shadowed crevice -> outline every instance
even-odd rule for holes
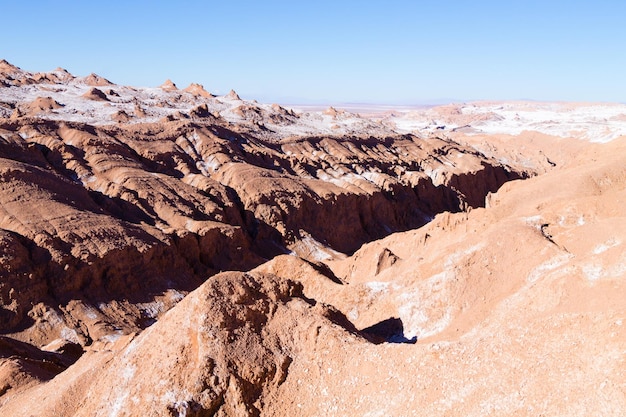
[[[395,343],[414,344],[418,341],[416,335],[409,339],[404,334],[404,326],[402,320],[399,318],[393,317],[382,321],[369,327],[365,328],[360,331],[362,335],[373,343],[377,344],[386,343]]]

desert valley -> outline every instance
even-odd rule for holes
[[[151,88],[118,85],[98,75],[76,76],[61,68],[48,72],[30,72],[0,60],[0,416],[624,416],[626,410],[626,105],[610,103],[476,102],[417,108],[332,107],[317,109],[242,100],[235,91],[217,96],[198,84],[180,87],[169,81]]]

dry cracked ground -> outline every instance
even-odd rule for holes
[[[626,106],[534,103],[474,103],[404,112],[357,114],[342,110],[306,111],[243,100],[234,93],[217,97],[195,83],[182,90],[169,81],[157,88],[122,87],[98,76],[76,77],[61,69],[35,74],[0,61],[0,415],[25,416],[623,416],[626,412]]]

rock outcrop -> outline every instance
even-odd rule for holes
[[[419,230],[396,234],[366,245],[346,260],[329,262],[330,270],[287,256],[278,257],[258,268],[266,273],[273,273],[302,282],[304,296],[335,306],[360,330],[386,336],[388,343],[373,345],[338,344],[338,349],[314,354],[309,359],[320,368],[303,359],[292,362],[287,379],[276,392],[275,403],[264,415],[421,415],[425,416],[538,415],[620,415],[625,409],[623,364],[626,339],[623,329],[626,305],[622,297],[626,290],[624,245],[626,184],[625,140],[593,148],[569,163],[568,168],[522,182],[511,182],[490,197],[489,207],[456,214],[443,213]],[[386,269],[380,270],[381,260],[388,260]]]
[[[168,79],[159,87],[162,89],[169,92],[177,91],[178,89],[175,83]]]
[[[192,83],[187,87],[182,91],[184,91],[189,93],[195,96],[209,98],[215,97],[213,95],[206,90],[205,89],[203,85],[195,83]]]
[[[185,292],[198,286],[208,275],[227,269],[245,270],[275,255],[291,250],[314,259],[318,255],[309,248],[317,242],[339,252],[351,253],[363,243],[422,225],[439,212],[460,210],[482,205],[488,192],[494,191],[504,182],[527,175],[452,142],[436,138],[422,139],[411,136],[376,138],[303,138],[274,143],[226,128],[218,118],[206,117],[187,121],[174,121],[163,124],[96,127],[82,124],[20,119],[2,125],[2,228],[23,247],[32,271],[20,277],[10,274],[5,283],[2,318],[5,330],[39,327],[39,322],[28,317],[30,306],[43,302],[50,306],[64,305],[74,298],[89,298],[91,307],[117,302],[126,294],[141,294],[137,297],[125,297],[125,303],[149,302],[169,288]],[[147,319],[134,308],[126,315],[111,317],[100,307],[108,327],[137,331]],[[85,320],[61,311],[63,325],[79,332],[78,339],[83,344],[95,339],[88,326],[79,329],[70,323]],[[22,330],[22,339],[43,345],[59,334],[57,329],[47,338]]]
[[[147,89],[119,86],[99,76],[76,77],[61,69],[46,73],[31,73],[0,60],[0,415],[249,415],[560,415],[623,414],[624,305],[625,148],[618,106],[605,108],[604,130],[594,130],[595,115],[575,125],[589,127],[587,134],[571,133],[576,139],[546,135],[541,121],[527,125],[539,131],[515,131],[536,116],[525,103],[454,105],[399,115],[362,116],[340,109],[307,112],[244,100],[235,93],[214,97],[196,83],[181,91],[170,83]],[[562,136],[568,129],[551,124],[545,130]],[[579,107],[559,107],[566,114],[579,114]],[[542,104],[538,114],[554,114]],[[504,126],[507,134],[491,134]]]
[[[151,327],[137,336],[128,336],[101,342],[91,347],[76,364],[55,379],[56,392],[50,392],[45,384],[27,392],[30,411],[40,416],[71,415],[75,416],[196,415],[258,416],[264,408],[272,407],[272,395],[288,376],[288,369],[302,350],[319,343],[325,344],[328,336],[358,343],[362,339],[332,320],[336,312],[303,297],[299,284],[265,274],[249,274],[229,272],[214,276],[183,300]],[[25,408],[19,399],[1,407],[4,413],[18,412]]]
[[[104,101],[110,101],[106,94],[101,90],[97,88],[94,87],[90,89],[83,95],[83,97],[91,100]]]
[[[597,161],[581,161],[563,170],[523,182],[511,183],[490,198],[490,206],[465,213],[443,214],[421,230],[396,234],[365,246],[352,257],[325,266],[284,254],[248,273],[230,272],[213,276],[140,334],[105,339],[91,345],[81,358],[52,380],[26,380],[0,399],[2,412],[13,414],[26,409],[39,416],[66,415],[213,415],[254,416],[366,415],[373,413],[389,415],[590,415],[600,410],[606,415],[619,415],[626,407],[623,394],[624,324],[624,275],[623,232],[626,221],[623,210],[626,177],[622,142],[585,154]]]

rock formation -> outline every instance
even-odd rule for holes
[[[159,87],[165,91],[172,92],[172,91],[176,91],[178,90],[177,86],[170,80],[168,79]]]
[[[110,101],[106,94],[102,91],[97,88],[94,87],[90,89],[83,95],[83,97],[91,100],[102,101]]]
[[[234,93],[213,97],[201,86],[178,91],[171,82],[155,89],[118,86],[98,76],[76,77],[60,69],[47,73],[29,73],[2,60],[0,72],[0,413],[8,415],[174,415],[271,416],[294,415],[619,415],[625,411],[623,365],[626,340],[623,333],[626,220],[626,171],[623,105],[476,103],[362,117],[347,111],[311,112],[242,100]],[[561,124],[544,119],[557,113]]]
[[[183,90],[195,96],[196,96],[208,98],[212,98],[213,96],[212,94],[205,90],[205,89],[202,84],[193,83],[188,86],[188,87]]]

